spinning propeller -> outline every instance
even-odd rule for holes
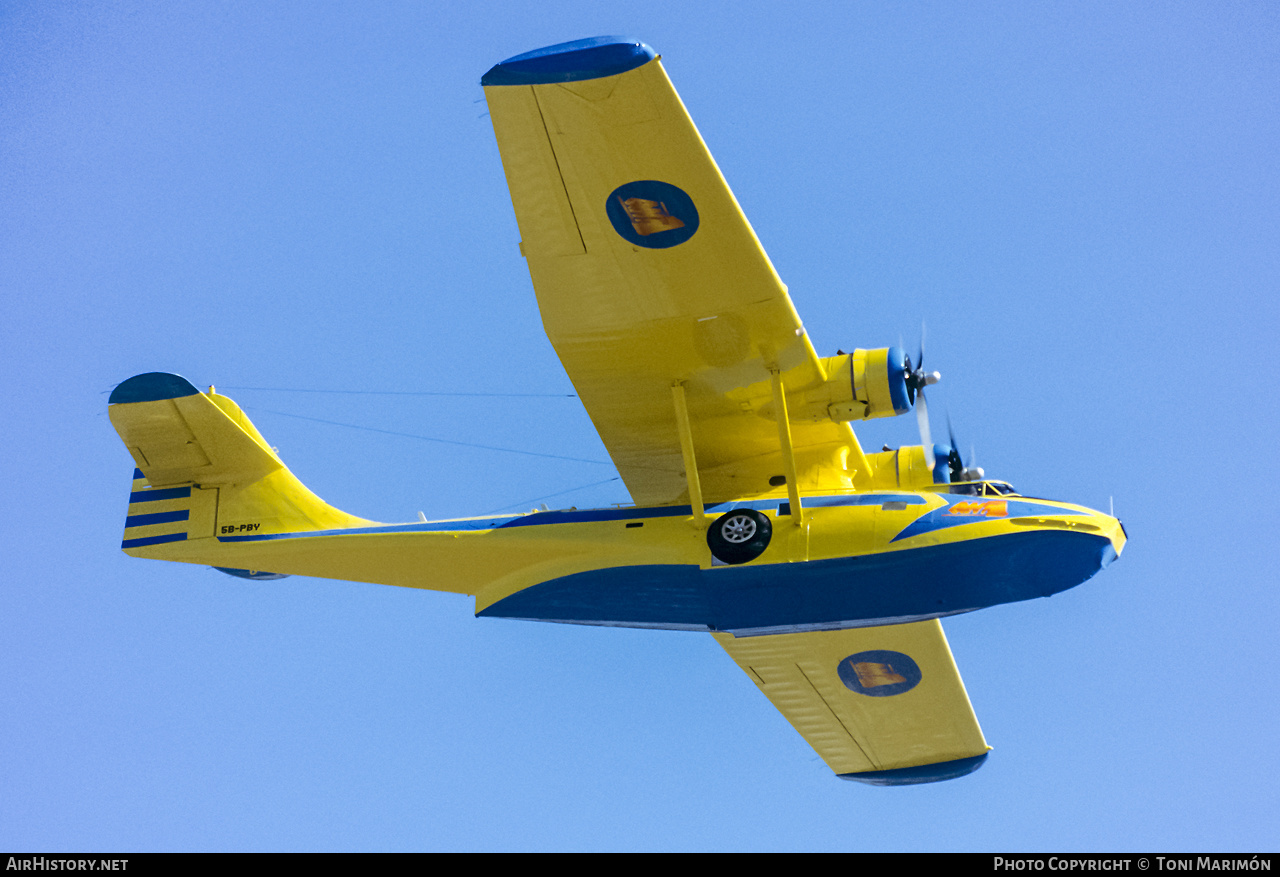
[[[983,479],[985,474],[982,468],[971,465],[966,465],[960,453],[949,416],[948,417],[948,432],[950,444],[950,451],[948,457],[948,463],[952,482],[978,481]],[[974,462],[975,454],[971,451],[971,463]]]
[[[925,332],[922,324],[918,354],[914,362],[908,354],[905,358],[903,373],[909,399],[914,406],[925,458],[928,467],[931,471],[935,468],[937,461],[929,423],[927,403],[924,391],[926,387],[939,382],[941,378],[939,371],[924,372],[923,365]],[[951,423],[948,416],[948,434],[950,445],[947,451],[947,460],[951,482],[960,482],[983,480],[984,470],[979,467],[967,465],[961,456]]]
[[[903,374],[909,400],[914,405],[928,469],[933,470],[936,463],[928,420],[927,404],[924,393],[924,388],[940,381],[941,375],[936,371],[928,373],[924,372],[923,365],[925,332],[922,324],[918,356],[913,364],[910,354],[906,355]]]

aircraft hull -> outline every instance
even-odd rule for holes
[[[695,565],[653,564],[594,570],[561,577],[524,589],[481,610],[477,615],[572,623],[669,629],[729,631],[739,635],[764,634],[894,624],[958,614],[991,606],[1049,596],[1083,583],[1117,556],[1110,538],[1095,534],[1051,529],[1011,533],[885,553],[792,563],[701,568]]]

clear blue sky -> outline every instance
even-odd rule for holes
[[[6,406],[0,642],[0,848],[38,850],[1275,850],[1280,844],[1275,479],[1280,221],[1280,8],[1271,3],[648,3],[7,3],[0,7],[0,379]],[[231,388],[572,393],[540,324],[478,78],[497,60],[557,41],[620,32],[654,45],[785,282],[821,353],[913,341],[927,320],[936,431],[947,411],[987,472],[1031,493],[1117,509],[1132,537],[1121,561],[1083,586],[1053,598],[953,618],[944,624],[993,755],[974,776],[933,786],[883,790],[839,781],[708,636],[476,620],[470,600],[450,595],[299,578],[255,585],[195,567],[129,559],[118,548],[132,463],[104,415],[109,388],[139,371],[172,370],[237,398],[299,476],[334,505],[384,522],[514,509],[616,475],[577,400],[340,396]],[[598,464],[544,460],[321,424],[301,417],[598,460]],[[626,501],[619,481],[546,499],[553,507]],[[906,417],[859,430],[866,444],[914,442],[914,425]]]

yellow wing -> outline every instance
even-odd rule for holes
[[[712,635],[834,771],[842,777],[882,785],[922,783],[962,776],[979,767],[989,749],[977,722],[939,622],[935,620],[874,628],[736,638],[723,632]]]
[[[795,416],[808,394],[821,389],[828,377],[779,278],[652,50],[644,44],[615,38],[599,38],[550,47],[499,63],[482,80],[546,331],[636,504],[664,504],[688,501],[672,386],[683,383],[703,494],[709,502],[775,491],[784,469],[771,393],[771,370],[780,371],[786,393],[800,484],[807,489],[850,487],[846,457],[858,445],[848,424],[826,417]]]

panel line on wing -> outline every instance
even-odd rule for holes
[[[819,691],[801,665],[797,663],[796,668],[810,686],[814,693],[828,710],[839,726],[843,729],[859,752],[866,761],[878,768],[879,762],[869,756],[859,742],[857,738]]]
[[[531,88],[534,100],[553,161],[555,162],[557,174],[574,223],[574,228],[582,248],[582,252],[586,253],[585,241],[582,237],[581,229],[572,200],[569,194],[563,171],[560,165],[560,159],[556,152],[555,145],[548,127],[543,109],[536,88]]]

